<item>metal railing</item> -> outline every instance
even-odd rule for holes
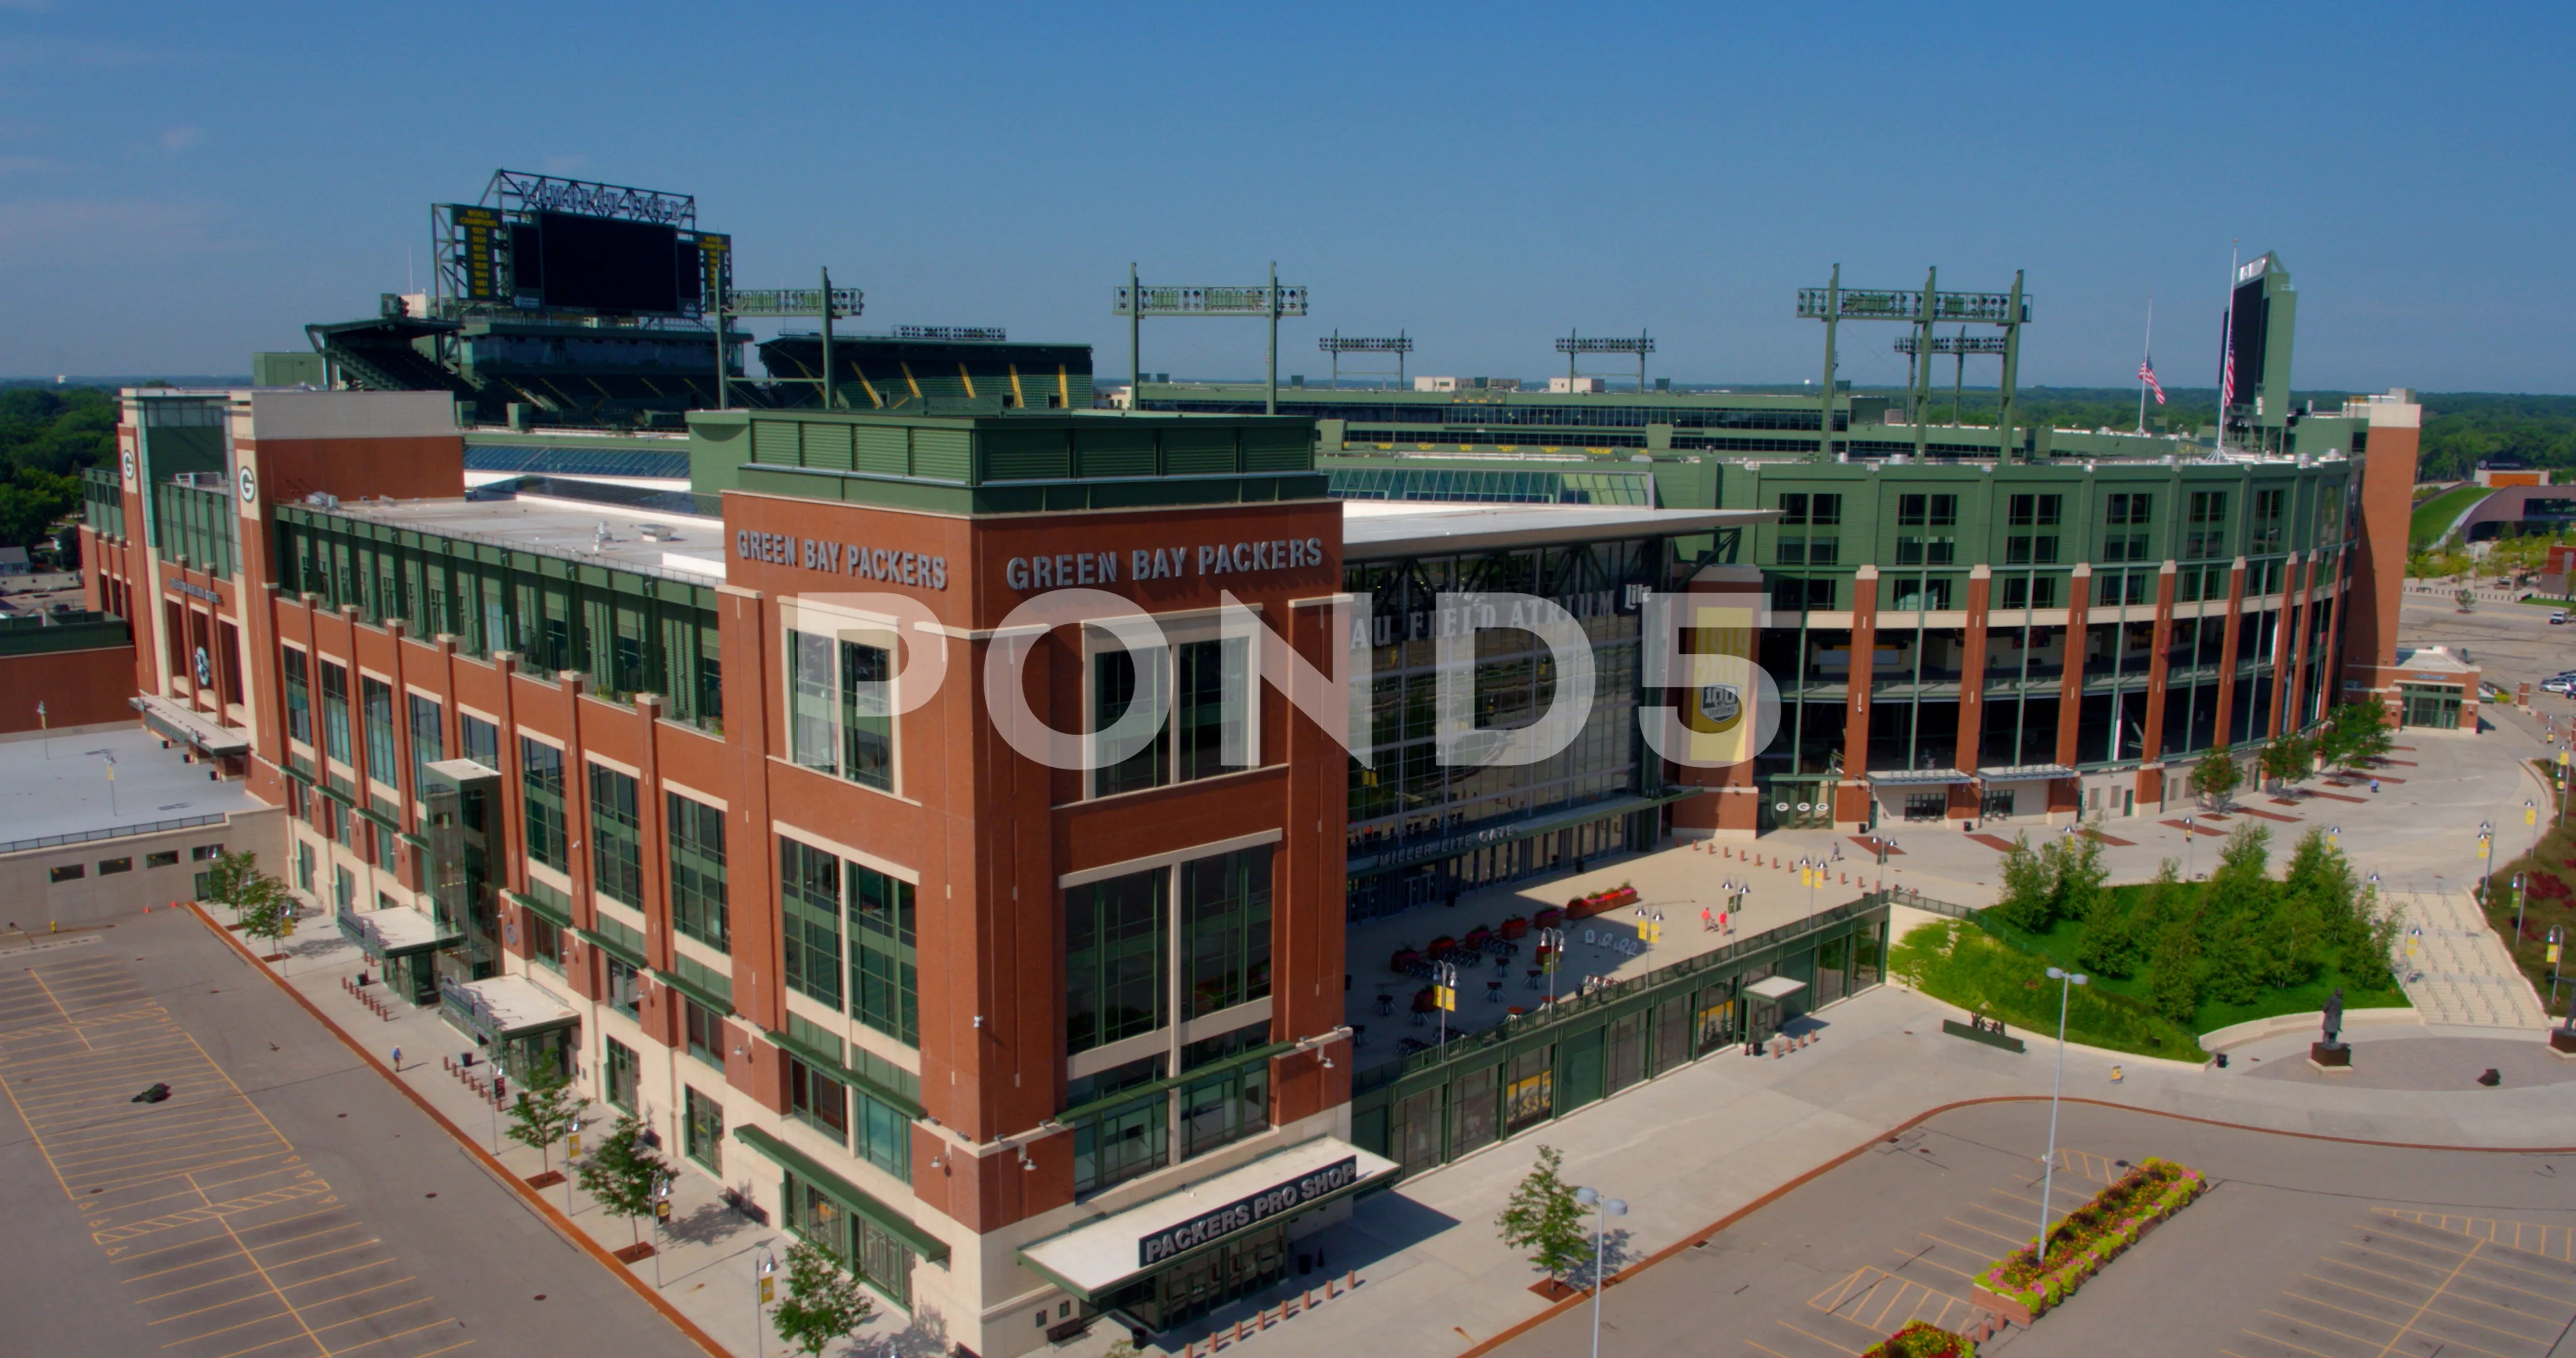
[[[130,826],[117,826],[82,832],[33,838],[0,843],[0,854],[157,833],[226,822],[229,814],[217,813],[208,815],[159,821]]]
[[[1631,978],[1602,985],[1589,993],[1561,997],[1520,1018],[1508,1018],[1494,1028],[1451,1037],[1446,1044],[1414,1052],[1354,1075],[1354,1094],[1390,1084],[1403,1077],[1567,1023],[1603,1007],[1784,946],[1895,903],[1970,917],[1970,908],[1933,901],[1910,892],[1883,890]]]

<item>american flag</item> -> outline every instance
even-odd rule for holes
[[[2167,398],[2153,369],[2151,355],[2143,360],[2137,377],[2151,389],[2158,404],[2166,404]]]
[[[2235,378],[2233,357],[2232,325],[2226,350],[2222,373],[2220,409],[2224,411],[2233,404],[2234,382]]]

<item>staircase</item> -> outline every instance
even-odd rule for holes
[[[2462,892],[2396,890],[2385,892],[2383,899],[2403,912],[2400,941],[2392,961],[2404,989],[2425,1023],[2538,1030],[2549,1023],[2529,982],[2520,973],[2473,898]]]

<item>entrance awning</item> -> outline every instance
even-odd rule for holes
[[[1808,983],[1784,976],[1774,975],[1751,983],[1744,987],[1746,994],[1768,1001],[1780,1001],[1806,988]]]
[[[1865,776],[1871,784],[1884,786],[1937,786],[1963,784],[1973,781],[1971,775],[1954,768],[1870,771]]]
[[[571,1007],[524,976],[504,975],[466,983],[443,977],[441,987],[444,1013],[478,1036],[496,1041],[578,1025],[578,1014]]]
[[[192,746],[209,755],[224,756],[248,753],[250,745],[247,733],[226,727],[180,704],[155,695],[135,695],[128,701],[141,715],[145,725],[162,735]]]
[[[369,912],[345,911],[337,917],[342,930],[372,958],[393,959],[463,943],[462,933],[442,932],[431,917],[419,911],[398,906]]]
[[[1094,1301],[1126,1284],[1221,1245],[1261,1226],[1279,1224],[1307,1211],[1391,1181],[1400,1171],[1396,1163],[1337,1138],[1323,1137],[1271,1154],[1175,1192],[1019,1249],[1020,1261],[1079,1299]]]
[[[2077,777],[2076,770],[2068,766],[2056,764],[2036,764],[1979,769],[1976,776],[1979,780],[1990,783],[2036,781]]]

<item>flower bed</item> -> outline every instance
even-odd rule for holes
[[[1972,1284],[1972,1299],[2005,1319],[2024,1325],[2059,1304],[2111,1260],[2136,1243],[2149,1229],[2206,1191],[2206,1179],[2199,1171],[2152,1156],[2050,1227],[2048,1259],[2041,1263],[2034,1248],[2026,1248],[1990,1265]]]
[[[1641,895],[1630,885],[1624,883],[1620,886],[1568,901],[1565,907],[1567,916],[1572,919],[1586,918],[1637,903]]]
[[[1920,1320],[1909,1323],[1893,1335],[1862,1354],[1860,1358],[1976,1358],[1976,1345],[1965,1337]]]

